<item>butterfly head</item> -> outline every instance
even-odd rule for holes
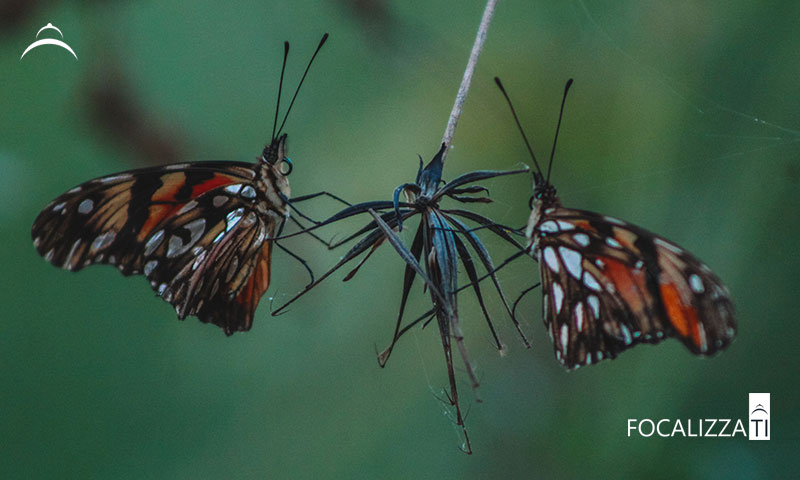
[[[560,206],[560,201],[557,196],[557,192],[554,186],[539,172],[533,171],[534,183],[534,192],[529,201],[529,207],[531,211],[525,233],[532,247],[535,239],[533,234],[536,227],[542,220],[545,211],[551,208]]]
[[[260,160],[262,164],[262,175],[271,179],[283,197],[288,198],[290,194],[290,189],[288,177],[292,170],[292,163],[290,159],[287,155],[287,134],[284,134],[274,140],[264,148]]]
[[[559,203],[556,188],[547,180],[545,176],[538,172],[533,171],[534,183],[533,194],[529,201],[529,206],[532,210],[535,205],[540,205],[546,209]]]
[[[272,166],[280,166],[283,175],[288,175],[291,171],[291,162],[286,155],[287,151],[287,134],[280,135],[280,137],[273,139],[271,143],[264,148],[261,157],[261,161]],[[283,163],[287,163],[287,165],[280,165]]]

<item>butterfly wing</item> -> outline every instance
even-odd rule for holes
[[[86,182],[68,191],[54,200],[38,214],[32,228],[32,238],[38,253],[55,266],[74,271],[95,263],[116,265],[125,276],[142,272],[142,254],[146,237],[189,202],[213,189],[253,180],[255,175],[251,164],[236,162],[199,162],[190,164],[182,164],[134,170],[102,177]]]
[[[557,207],[547,211],[534,230],[537,240],[536,253],[539,259],[544,296],[544,322],[553,339],[557,359],[569,368],[590,364],[606,358],[611,358],[639,343],[657,343],[668,337],[678,337],[694,354],[711,355],[726,347],[735,336],[736,328],[732,303],[727,290],[716,275],[703,263],[684,249],[639,227],[614,218],[580,210]]]
[[[256,174],[252,164],[236,162],[199,162],[136,170],[91,180],[67,192],[50,203],[39,215],[33,224],[32,235],[37,251],[47,260],[57,266],[74,271],[95,263],[115,264],[124,275],[144,273],[159,296],[174,306],[180,319],[190,314],[219,326],[228,334],[249,329],[258,300],[268,287],[272,245],[267,241],[284,220],[254,188]]]

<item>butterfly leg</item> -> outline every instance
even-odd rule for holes
[[[279,194],[282,200],[286,203],[289,208],[302,218],[318,226],[319,222],[314,220],[301,212],[294,204],[322,196],[327,196],[335,200],[340,202],[349,207],[353,205],[350,203],[335,195],[325,191],[317,192],[317,193],[300,196],[291,199],[282,193]]]
[[[525,295],[541,285],[538,281],[537,283],[523,290],[513,304],[512,313],[512,319],[513,317],[516,323],[516,309],[519,303]]]
[[[288,254],[300,263],[301,263],[308,273],[310,277],[310,281],[307,287],[315,283],[315,278],[313,272],[306,261],[303,258],[289,250],[276,241],[273,243],[279,248]]]
[[[312,232],[304,225],[300,221],[294,217],[290,217],[288,218],[300,228],[302,232],[306,233],[316,240],[324,245],[328,248],[332,248],[332,241],[327,241],[322,238],[316,234]]]
[[[296,203],[319,197],[320,196],[327,196],[347,206],[352,206],[352,204],[341,198],[333,194],[326,191],[322,191],[316,193],[295,197],[290,200],[295,203]]]

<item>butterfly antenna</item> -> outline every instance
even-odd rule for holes
[[[563,96],[556,130],[552,148],[547,173],[546,181],[549,185],[549,179],[553,160],[563,115],[566,100],[568,92],[573,82],[571,77],[566,83]]]
[[[271,138],[273,141],[275,138],[275,131],[276,129],[282,90],[282,86],[289,50],[289,43],[287,40],[284,44],[285,49],[283,62],[280,77],[278,94],[277,103],[275,110],[275,115],[273,124],[273,128]]]
[[[506,91],[499,78],[495,77],[495,81],[501,91],[507,102],[509,106],[516,124],[522,136],[526,146],[529,151],[537,170],[539,175],[543,177],[543,175],[531,146],[523,129],[517,115],[512,103]]]
[[[309,62],[294,94],[291,101],[283,120],[278,131],[277,135],[279,135],[283,128],[297,96],[304,81],[312,63],[323,45],[326,41],[329,35],[325,33],[322,38],[317,48],[311,58]]]

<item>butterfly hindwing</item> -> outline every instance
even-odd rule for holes
[[[710,355],[725,347],[736,333],[732,304],[722,283],[701,261],[676,245],[643,229],[616,219],[585,211],[556,207],[547,210],[534,230],[537,237],[537,249],[544,292],[544,322],[553,338],[557,358],[568,368],[594,363],[605,358],[612,358],[622,351],[639,343],[656,343],[668,337],[679,337],[694,354]]]
[[[252,196],[253,188],[248,185],[235,184],[210,192],[184,207],[159,229],[152,233],[145,245],[144,258],[144,271],[157,293],[176,308],[179,318],[192,315],[222,327],[227,333],[249,329],[257,302],[268,286],[271,255],[269,239],[273,236],[284,218],[268,208],[263,200]]]

